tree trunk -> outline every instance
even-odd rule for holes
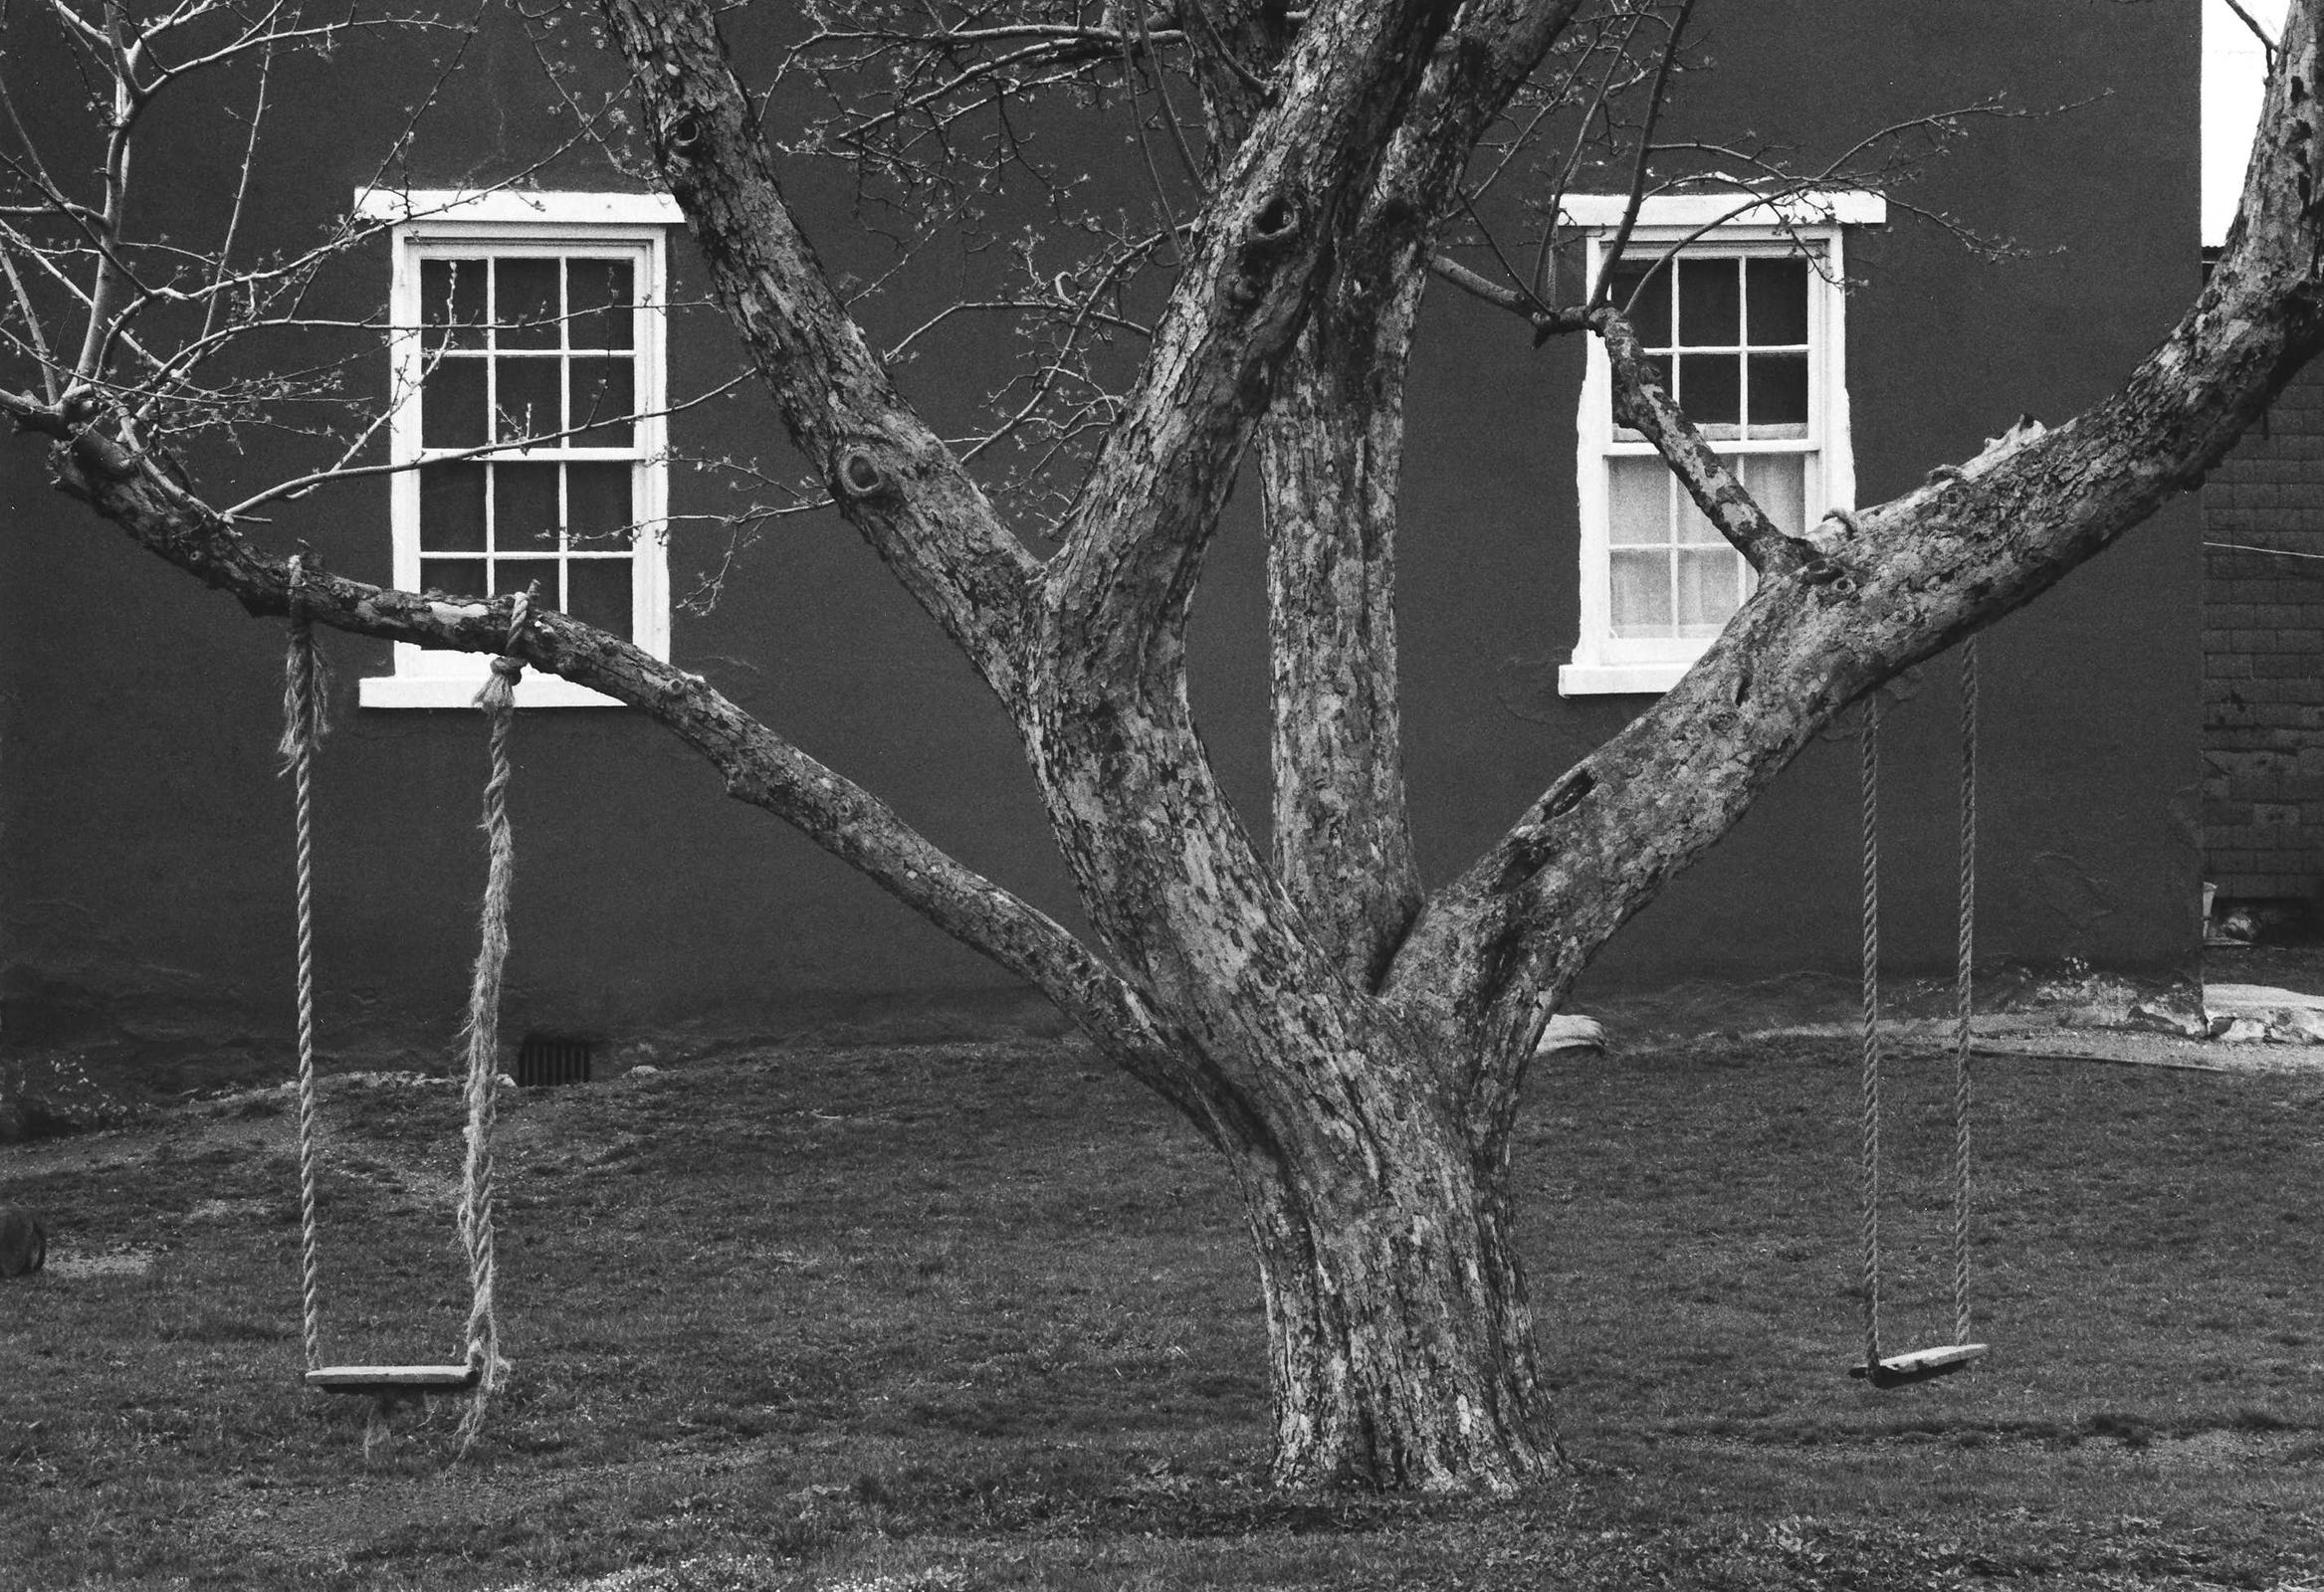
[[[1258,454],[1266,513],[1272,678],[1273,863],[1277,876],[1357,987],[1373,989],[1421,903],[1402,777],[1393,597],[1397,484],[1400,476],[1405,357],[1424,279],[1412,275],[1383,295],[1356,294],[1358,314],[1329,293],[1278,375]]]
[[[1286,1134],[1230,1134],[1227,1146],[1257,1250],[1267,1316],[1275,1431],[1274,1482],[1287,1488],[1359,1487],[1507,1492],[1554,1473],[1563,1464],[1537,1363],[1528,1303],[1501,1191],[1477,1171],[1454,1112],[1433,1096],[1434,1081],[1414,1057],[1339,1071],[1358,1086],[1305,1103],[1308,1120]]]

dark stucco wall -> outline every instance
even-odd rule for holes
[[[1870,9],[1833,1],[1780,11],[1705,4],[1717,70],[1687,79],[1683,116],[1699,129],[1747,127],[1814,154],[1874,125],[2007,92],[2022,109],[2088,100],[2068,114],[1983,123],[1930,169],[1915,202],[2023,245],[2024,257],[1988,264],[1914,220],[1850,238],[1849,367],[1861,498],[1873,501],[1970,453],[2022,409],[2054,421],[2101,395],[2166,328],[2196,288],[2196,13],[2191,1],[1962,0]],[[272,1054],[286,1026],[292,934],[288,792],[273,770],[281,638],[55,496],[25,444],[0,449],[0,974],[7,1045],[132,1038],[147,1050]],[[1040,1004],[767,817],[735,804],[659,730],[615,710],[528,712],[518,729],[519,871],[508,1027],[707,1038],[870,1022],[923,1030],[1039,1020]],[[1561,699],[1554,684],[1577,627],[1573,430],[1580,348],[1529,343],[1494,312],[1441,291],[1431,301],[1412,389],[1402,620],[1414,814],[1430,879],[1452,873],[1553,776],[1641,705],[1635,698]],[[2192,952],[2198,864],[2192,820],[2201,681],[2196,520],[2176,506],[1989,640],[1984,947],[1991,955],[2165,967]],[[748,552],[713,612],[677,618],[677,658],[895,805],[939,842],[1069,921],[1078,917],[1003,717],[852,532],[820,514],[783,521]],[[320,761],[320,969],[329,1046],[350,1057],[446,1043],[461,999],[483,867],[474,816],[484,752],[475,714],[356,709],[352,681],[386,669],[385,648],[333,637],[339,726]],[[1623,933],[1592,976],[1597,987],[1845,968],[1854,941],[1853,746],[1816,745],[1732,837]],[[359,49],[338,74],[302,80],[252,213],[287,241],[346,201],[427,63]],[[1889,943],[1900,966],[1936,966],[1951,946],[1951,667],[1889,720]],[[1221,544],[1198,613],[1197,703],[1225,778],[1264,823],[1260,554],[1247,515]],[[521,40],[482,40],[413,160],[413,181],[445,185],[511,170],[541,136],[535,67]],[[307,538],[336,569],[386,579],[385,492],[360,487],[294,507],[270,535]],[[764,401],[743,396],[682,418],[681,441],[705,455],[777,448]],[[677,391],[732,370],[733,345],[710,311],[680,316],[671,359]],[[833,187],[802,174],[794,192],[836,270],[872,265]],[[990,372],[923,363],[904,379],[938,413],[962,413]],[[204,483],[271,480],[288,455],[257,435],[246,453],[197,459]],[[673,589],[718,563],[725,538],[682,525],[673,535]],[[162,195],[216,190],[217,148],[186,140]],[[384,250],[324,297],[359,314],[384,291]],[[543,172],[545,186],[611,186],[602,169],[574,156]],[[723,503],[718,488],[682,469],[672,486],[681,512]],[[877,313],[899,327],[934,299],[905,294]],[[681,236],[679,294],[700,286]]]

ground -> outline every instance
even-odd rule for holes
[[[1516,1165],[1524,1237],[1576,1485],[1509,1504],[1270,1497],[1257,1484],[1267,1432],[1259,1299],[1236,1205],[1209,1153],[1166,1112],[1066,1042],[789,1050],[723,1058],[560,1092],[510,1092],[504,1127],[501,1318],[515,1375],[471,1458],[451,1464],[452,1405],[405,1416],[366,1456],[363,1410],[300,1388],[295,1176],[287,1094],[243,1089],[149,1112],[125,1126],[6,1150],[0,1194],[48,1215],[52,1265],[0,1294],[0,1588],[124,1587],[1379,1587],[2324,1588],[2324,1224],[2312,1197],[2324,1148],[2324,1074],[2275,1045],[2268,1070],[2216,1073],[2017,1056],[1982,1061],[1978,1327],[1995,1353],[1973,1373],[1885,1395],[1843,1377],[1856,1341],[1853,1044],[1840,1033],[1619,1039],[1614,1054],[1546,1064],[1530,1094]],[[449,1241],[461,1107],[445,1081],[338,1078],[327,1092],[324,1317],[331,1358],[456,1355],[466,1286]],[[1889,1332],[1899,1348],[1943,1335],[1944,1068],[1908,1054],[1892,1079]]]

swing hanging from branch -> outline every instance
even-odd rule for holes
[[[1955,1005],[1952,1182],[1953,1340],[1949,1343],[1885,1357],[1880,1343],[1881,1206],[1878,847],[1877,829],[1879,697],[1866,698],[1861,747],[1862,839],[1862,1014],[1860,1218],[1864,1358],[1847,1373],[1884,1390],[1960,1371],[1989,1352],[1987,1344],[1970,1341],[1971,1077],[1979,698],[1976,638],[1962,644],[1960,721],[1962,771]]]
[[[295,786],[298,943],[298,1142],[302,1235],[303,1336],[307,1386],[334,1393],[369,1396],[376,1401],[375,1421],[394,1401],[467,1390],[474,1395],[457,1434],[463,1454],[474,1441],[502,1371],[495,1306],[494,1162],[500,993],[508,946],[508,912],[513,882],[514,848],[507,806],[515,687],[524,666],[512,656],[497,656],[475,704],[488,714],[490,774],[484,790],[484,830],[488,839],[488,878],[466,1021],[466,1146],[457,1224],[472,1283],[465,1357],[461,1363],[325,1365],[320,1354],[319,1254],[316,1191],[317,1164],[315,1061],[312,762],[326,728],[323,662],[301,593],[302,559],[294,556],[290,570],[293,595],[285,695],[286,727],[281,749]],[[529,593],[516,597],[506,649],[513,653],[530,614]]]

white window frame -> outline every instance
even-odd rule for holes
[[[1754,451],[1806,453],[1813,461],[1804,484],[1806,521],[1811,526],[1830,509],[1854,507],[1856,487],[1845,365],[1844,228],[1885,222],[1885,202],[1876,194],[1822,191],[1757,203],[1734,193],[1655,196],[1644,200],[1624,251],[1626,259],[1656,258],[1677,247],[1682,257],[1777,258],[1808,253],[1809,393],[1807,437],[1801,441],[1754,444]],[[1659,694],[1671,688],[1716,639],[1617,639],[1612,633],[1609,457],[1653,452],[1651,445],[1616,436],[1612,422],[1610,363],[1598,338],[1589,337],[1577,423],[1577,481],[1580,535],[1580,630],[1571,661],[1559,670],[1561,696]],[[1564,201],[1564,221],[1588,233],[1585,253],[1592,283],[1604,268],[1626,203],[1626,195],[1575,195]]]
[[[636,303],[634,332],[635,464],[631,511],[637,525],[632,552],[632,641],[657,658],[669,657],[670,623],[667,560],[668,447],[665,421],[667,345],[667,236],[683,216],[667,195],[504,190],[359,190],[355,207],[357,219],[390,223],[391,268],[389,348],[392,408],[388,424],[391,463],[415,465],[422,456],[418,393],[424,362],[420,262],[428,257],[582,253],[621,254],[633,260]],[[392,674],[361,679],[357,698],[364,708],[467,707],[490,671],[487,656],[396,643]],[[389,475],[394,586],[417,591],[421,582],[419,473],[415,467]],[[527,671],[517,686],[519,707],[623,706],[617,699],[540,671]]]

